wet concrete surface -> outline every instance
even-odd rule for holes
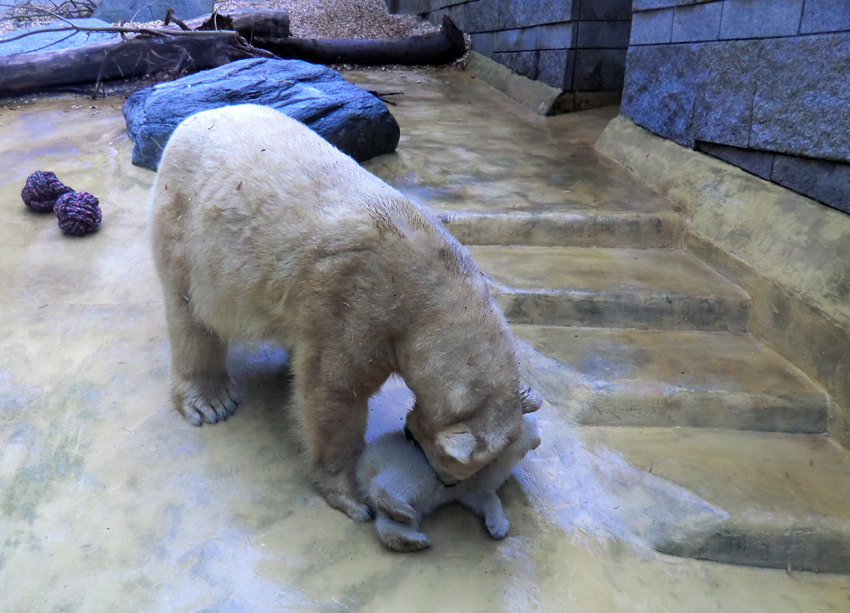
[[[230,360],[247,396],[234,417],[214,427],[191,428],[169,407],[167,338],[159,288],[147,248],[145,198],[154,173],[133,167],[118,100],[66,99],[0,107],[0,279],[5,290],[0,300],[0,610],[255,611],[262,610],[481,611],[846,611],[850,604],[850,579],[844,576],[739,567],[660,555],[646,545],[646,535],[682,511],[694,521],[711,521],[722,513],[677,486],[632,466],[611,448],[599,446],[548,404],[540,413],[544,442],[502,491],[512,532],[504,542],[490,540],[479,520],[462,508],[445,508],[422,526],[435,543],[433,549],[413,556],[382,550],[371,525],[356,525],[324,504],[306,482],[299,446],[288,428],[286,356],[272,347],[236,347]],[[575,158],[591,170],[596,155],[585,143],[605,123],[600,111],[552,121],[538,119],[461,73],[406,73],[407,100],[394,109],[405,135],[399,154],[369,165],[391,180],[409,176],[410,189],[433,204],[446,193],[456,202],[478,197],[477,206],[558,206],[553,185],[587,197],[566,200],[568,206],[616,205],[635,208],[664,204],[608,163],[601,184],[575,167],[555,170]],[[18,197],[26,175],[37,169],[54,171],[66,184],[99,196],[105,219],[99,233],[80,239],[62,236],[53,217],[30,214]],[[399,381],[391,381],[374,403],[369,437],[398,426],[411,397]],[[394,73],[376,73],[375,83],[393,85]]]
[[[656,212],[677,209],[673,203],[631,180],[616,164],[596,153],[593,147],[597,137],[618,111],[617,107],[595,109],[581,114],[542,118],[517,105],[485,84],[466,74],[449,78],[418,73],[407,75],[389,72],[350,74],[353,80],[378,91],[402,91],[403,95],[392,97],[398,106],[390,108],[400,119],[408,109],[415,109],[418,124],[403,128],[397,154],[367,162],[367,167],[402,191],[435,208],[473,212],[619,212]],[[498,105],[500,116],[495,121],[489,109]]]
[[[827,429],[829,399],[823,391],[795,367],[749,335],[705,332],[591,328],[531,325],[516,325],[512,327],[517,338],[581,376],[580,385],[592,391],[584,403],[571,403],[559,387],[539,390],[576,422],[593,425],[696,427],[775,432],[824,433]]]

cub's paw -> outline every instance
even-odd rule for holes
[[[368,505],[360,503],[354,503],[343,511],[356,523],[365,523],[370,521],[373,519],[374,515],[372,511]]]
[[[331,492],[324,495],[326,502],[332,507],[344,513],[356,523],[363,523],[371,521],[374,517],[371,507],[350,495],[343,494],[338,492]]]
[[[215,423],[223,420],[234,413],[241,398],[237,388],[233,381],[228,379],[224,382],[207,382],[202,384],[194,383],[183,386],[179,395],[183,400],[176,405],[188,423],[199,427],[202,423]]]
[[[412,552],[422,550],[431,547],[431,540],[424,534],[409,526],[395,522],[386,516],[379,514],[377,519],[376,526],[380,540],[386,547],[394,551],[401,552]]]
[[[508,535],[510,528],[510,522],[503,516],[499,517],[493,518],[488,518],[485,523],[487,529],[491,537],[498,540],[504,539]]]
[[[373,495],[373,499],[378,511],[383,512],[393,520],[403,524],[412,525],[419,520],[418,514],[414,508],[407,502],[385,491],[381,491],[377,495]]]
[[[407,533],[396,535],[383,542],[386,546],[394,551],[405,553],[423,550],[431,547],[432,543],[429,537],[421,533]]]

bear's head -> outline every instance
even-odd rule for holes
[[[486,406],[452,423],[444,424],[435,423],[429,412],[418,410],[416,404],[407,415],[405,431],[422,449],[429,463],[442,483],[450,486],[473,475],[494,460],[507,447],[519,438],[523,430],[523,415],[540,409],[542,399],[538,393],[525,386],[522,386],[507,398],[501,399],[490,396],[485,401]]]

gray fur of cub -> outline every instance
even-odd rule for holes
[[[483,518],[489,534],[496,539],[503,539],[508,533],[510,524],[504,514],[497,491],[510,476],[513,468],[529,451],[538,448],[540,441],[536,419],[532,414],[525,414],[522,435],[493,461],[473,476],[450,487],[443,485],[437,477],[419,446],[414,442],[407,439],[403,431],[394,431],[383,435],[367,446],[359,461],[356,473],[358,486],[367,502],[376,514],[376,528],[381,542],[390,549],[402,552],[417,551],[431,546],[431,540],[418,530],[421,518],[434,512],[437,508],[450,502],[459,502]]]

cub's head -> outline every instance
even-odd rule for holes
[[[523,414],[532,413],[540,408],[542,399],[538,393],[523,385],[501,403],[491,398],[480,409],[448,425],[441,425],[434,422],[425,411],[417,410],[416,405],[407,415],[405,432],[420,445],[428,461],[440,480],[446,485],[453,485],[459,481],[470,477],[492,461],[507,447],[519,438],[523,431]]]

